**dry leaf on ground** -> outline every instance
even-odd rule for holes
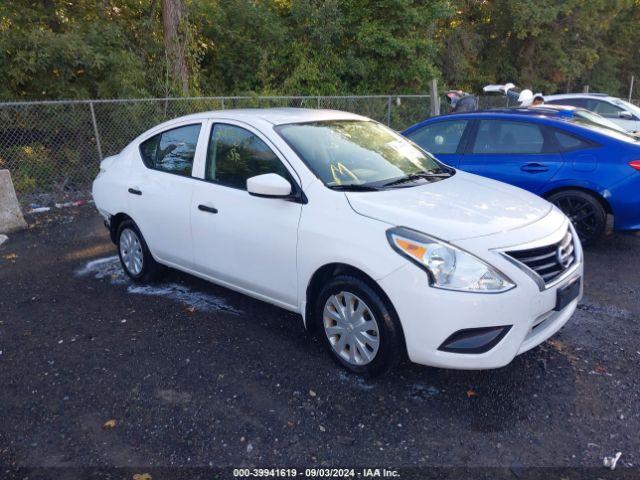
[[[109,419],[103,424],[102,428],[106,430],[109,429],[113,429],[116,425],[117,423],[115,419]]]

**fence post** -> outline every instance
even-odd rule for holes
[[[392,97],[393,96],[389,95],[387,101],[387,126],[391,127],[391,115],[392,101]]]
[[[437,81],[436,79],[432,79],[430,83],[430,108],[431,116],[436,116],[440,114],[440,104],[438,92]]]
[[[631,102],[633,89],[634,84],[634,80],[635,78],[633,74],[631,77],[631,79],[629,93],[628,101]]]
[[[91,115],[94,133],[98,153],[100,161],[103,161],[103,156],[100,137],[96,119],[94,107],[93,102],[89,102],[90,111]]]
[[[320,97],[318,94],[317,99],[317,109],[320,109]]]
[[[589,85],[584,85],[583,88],[583,93],[589,93],[589,87],[590,89]]]

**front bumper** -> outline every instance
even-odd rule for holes
[[[540,344],[556,333],[572,316],[582,296],[583,261],[581,251],[579,261],[561,281],[541,291],[535,281],[521,269],[496,254],[492,263],[516,283],[516,288],[503,293],[487,294],[450,291],[430,287],[426,273],[418,267],[409,263],[379,281],[380,286],[387,293],[397,312],[403,328],[409,359],[415,363],[438,367],[458,369],[488,369],[501,367],[511,362],[514,357]],[[460,353],[439,349],[456,332],[471,329],[485,329],[499,326],[510,326],[507,332],[489,350],[482,353]],[[559,311],[554,310],[557,300],[557,291],[577,280],[581,281],[579,296]]]

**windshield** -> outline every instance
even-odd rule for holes
[[[386,127],[373,121],[353,120],[336,120],[308,123],[280,125],[276,130],[298,154],[312,171],[320,178],[325,185],[333,188],[343,186],[382,187],[393,182],[397,184],[398,180],[417,181],[418,176],[422,182],[437,179],[441,176],[450,176],[453,171],[403,137]]]
[[[613,99],[612,102],[617,105],[632,113],[638,117],[640,117],[640,107],[637,106],[631,103],[621,99]]]

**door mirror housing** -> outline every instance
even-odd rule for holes
[[[622,119],[628,120],[632,120],[634,119],[634,115],[631,112],[624,110],[618,112],[618,117]]]
[[[255,176],[247,179],[246,183],[248,193],[252,195],[261,197],[284,198],[289,197],[292,192],[292,188],[291,183],[281,176],[274,173],[269,173]]]

